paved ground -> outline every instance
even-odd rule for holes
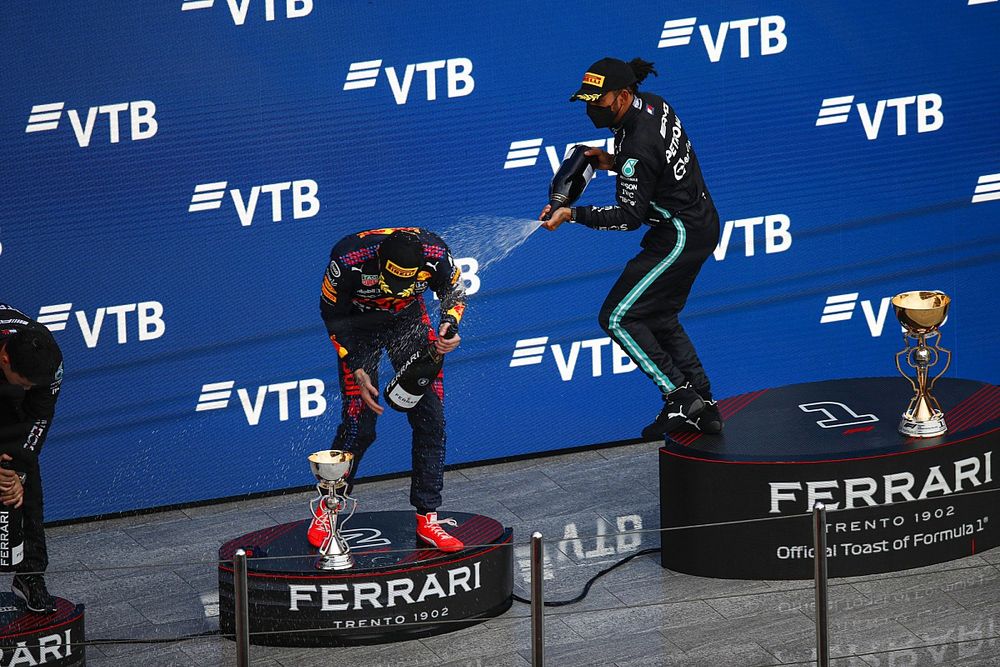
[[[662,570],[655,555],[643,556],[599,580],[583,603],[549,610],[546,620],[547,665],[637,667],[645,665],[728,667],[814,664],[814,610],[811,582],[712,580]],[[291,495],[54,528],[49,531],[52,566],[48,581],[51,592],[87,605],[87,635],[89,639],[170,637],[217,629],[217,582],[214,558],[221,542],[256,529],[305,517],[308,494]],[[527,597],[527,537],[536,529],[552,540],[545,545],[547,599],[573,597],[591,575],[631,552],[660,544],[656,532],[615,536],[616,531],[658,528],[656,446],[645,444],[448,472],[444,508],[486,514],[515,528],[515,591]],[[977,556],[899,574],[833,580],[830,593],[831,644],[835,667],[1000,665],[1000,548]],[[530,665],[528,607],[517,602],[505,615],[471,628],[433,638],[383,646],[336,649],[288,649],[251,646],[252,664],[259,667],[349,665],[362,667],[427,665],[521,667]],[[178,643],[89,646],[88,665],[235,665],[234,644],[215,636]],[[365,510],[406,508],[408,479],[362,484],[356,490]],[[122,563],[144,563],[143,567],[121,568]]]

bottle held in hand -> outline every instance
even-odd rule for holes
[[[0,571],[14,571],[24,558],[23,521],[22,508],[17,508],[0,503]],[[0,462],[0,467],[8,470],[12,469],[9,461]]]
[[[594,167],[592,159],[584,154],[591,148],[585,145],[577,145],[572,149],[555,174],[551,182],[549,190],[549,203],[550,209],[545,219],[549,219],[556,208],[572,206],[585,190],[594,174]]]
[[[415,407],[435,380],[443,365],[443,355],[436,351],[435,345],[432,341],[429,345],[410,356],[402,365],[395,376],[386,386],[384,393],[387,404],[396,410],[406,412]],[[457,327],[452,323],[441,338],[450,339],[456,335]]]

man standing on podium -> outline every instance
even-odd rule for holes
[[[628,62],[606,57],[590,66],[584,75],[581,88],[569,99],[585,101],[587,114],[596,128],[610,128],[614,135],[615,155],[594,147],[586,152],[596,168],[617,172],[617,206],[557,208],[543,226],[552,232],[565,222],[574,222],[599,230],[633,231],[647,224],[649,228],[641,241],[642,251],[629,261],[600,309],[599,324],[660,389],[665,405],[654,421],[641,432],[645,439],[661,438],[667,432],[692,427],[707,433],[719,433],[723,422],[711,392],[709,379],[689,338],[678,318],[700,269],[719,241],[719,216],[705,184],[696,155],[675,110],[657,95],[638,91],[638,86],[653,70],[653,64],[637,58]],[[539,219],[544,220],[551,210],[546,206]]]
[[[0,502],[9,507],[21,507],[23,519],[24,555],[12,582],[12,590],[33,613],[47,614],[56,612],[55,602],[46,587],[43,574],[49,564],[43,522],[43,497],[38,458],[52,422],[61,385],[63,371],[61,351],[48,329],[11,306],[0,303],[0,434]]]
[[[396,370],[414,353],[433,343],[438,354],[448,354],[460,344],[457,328],[465,307],[464,287],[447,245],[434,233],[419,228],[373,229],[346,236],[333,247],[322,285],[320,312],[337,354],[342,404],[342,420],[331,448],[351,452],[355,457],[348,483],[353,481],[364,454],[374,440],[376,419],[385,410],[378,402],[378,368],[384,348]],[[457,525],[454,519],[439,519],[436,511],[442,500],[445,436],[443,370],[417,405],[406,413],[413,432],[410,501],[416,509],[416,534],[420,540],[448,553],[461,550],[464,544],[441,527]],[[325,513],[318,507],[307,532],[311,545],[320,547],[331,530]],[[437,330],[431,324],[422,294],[430,287],[441,300],[441,318]],[[456,327],[454,337],[443,337],[450,327]]]

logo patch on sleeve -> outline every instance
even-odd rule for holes
[[[626,161],[622,168],[621,173],[622,175],[630,178],[635,175],[635,168],[638,163],[638,159],[631,158],[626,160]]]

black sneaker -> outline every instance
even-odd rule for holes
[[[50,614],[56,611],[55,601],[47,590],[43,576],[39,574],[30,574],[26,575],[16,574],[12,582],[11,588],[14,594],[22,600],[30,611],[41,614]]]
[[[662,438],[666,433],[679,429],[695,419],[705,409],[705,403],[695,390],[687,383],[671,392],[664,397],[664,406],[654,422],[643,429],[641,436],[649,440]]]
[[[716,401],[712,400],[704,400],[704,408],[695,418],[687,420],[689,424],[699,431],[708,434],[717,434],[721,432],[723,427],[723,421]]]

